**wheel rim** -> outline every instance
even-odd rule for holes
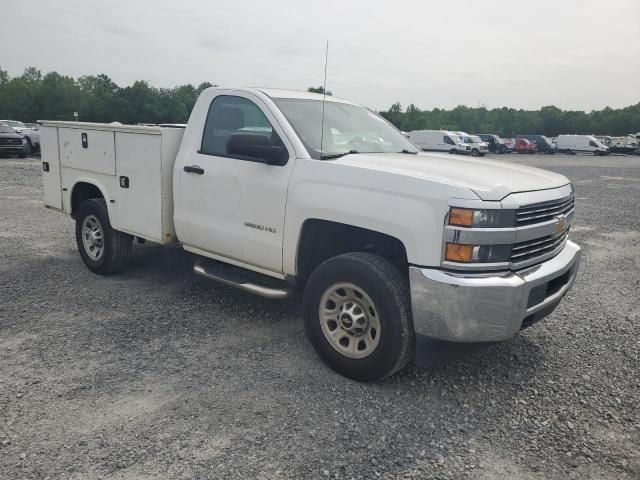
[[[83,220],[82,227],[82,240],[85,251],[90,258],[95,261],[99,260],[102,256],[104,252],[104,234],[102,225],[95,215],[89,215]]]
[[[478,157],[479,151],[475,149],[474,149],[472,151],[472,156],[476,157],[477,155]]]
[[[323,333],[330,345],[339,353],[349,358],[358,359],[369,356],[378,346],[381,333],[379,314],[373,302],[364,290],[351,283],[338,283],[331,286],[327,289],[321,298],[319,309],[319,316]]]

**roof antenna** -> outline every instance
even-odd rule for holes
[[[320,156],[321,160],[323,156],[323,149],[324,127],[325,108],[326,92],[327,67],[328,59],[328,53],[329,43],[327,39],[326,44],[325,58],[324,73],[323,96],[322,107],[322,116],[321,133]]]

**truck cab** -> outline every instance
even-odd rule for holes
[[[198,256],[193,272],[202,276],[273,300],[302,294],[304,327],[311,343],[324,362],[341,374],[364,382],[392,375],[412,361],[423,365],[435,342],[492,342],[506,340],[551,313],[575,282],[581,249],[567,238],[574,213],[574,189],[564,176],[542,170],[483,159],[425,153],[375,112],[349,101],[305,92],[267,89],[209,89],[201,93],[185,128],[42,121],[45,204],[74,218],[79,253],[87,268],[100,275],[114,274],[127,267],[134,238],[162,244],[177,244]]]

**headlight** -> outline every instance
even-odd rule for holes
[[[515,226],[515,210],[499,209],[472,209],[451,207],[449,213],[449,225],[466,227],[489,228],[503,228]]]
[[[467,245],[463,244],[447,243],[446,248],[445,260],[453,262],[464,263],[491,263],[508,262],[511,255],[511,245],[506,244],[494,245]]]

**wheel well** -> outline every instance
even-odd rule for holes
[[[297,257],[297,284],[303,285],[313,270],[324,261],[338,255],[351,252],[370,252],[381,256],[392,262],[404,274],[408,274],[406,249],[401,241],[394,237],[368,229],[330,221],[315,219],[305,220],[301,233]]]
[[[94,198],[104,198],[104,196],[98,187],[92,184],[84,182],[78,182],[74,187],[71,194],[71,215],[73,216],[78,210],[84,201]]]

